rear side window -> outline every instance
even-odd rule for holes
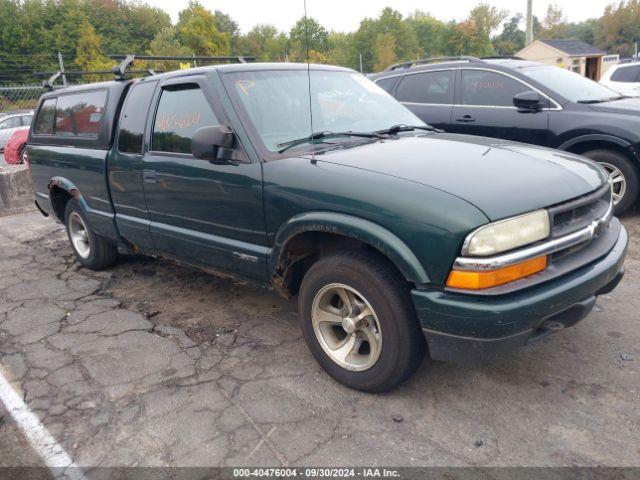
[[[43,102],[37,117],[34,129],[35,134],[52,134],[55,118],[55,113],[57,98],[49,98]]]
[[[201,127],[219,124],[206,98],[200,88],[194,85],[178,89],[163,89],[156,114],[152,139],[152,147],[153,151],[191,154],[191,141],[194,134]]]
[[[453,76],[451,71],[436,71],[417,74],[405,75],[397,89],[396,98],[402,102],[436,104],[450,104],[450,94],[453,83]]]
[[[390,77],[392,78],[387,78],[381,79],[375,82],[378,85],[383,89],[389,93],[390,93],[397,79],[396,77]]]
[[[156,82],[142,82],[133,86],[126,99],[120,122],[120,127],[118,139],[118,150],[125,153],[141,154],[143,147],[143,140],[149,106],[151,102],[156,84]]]
[[[30,126],[33,118],[33,115],[26,115],[28,116],[23,116],[21,117],[21,121],[23,126]]]
[[[55,134],[62,136],[97,136],[100,132],[104,116],[107,92],[103,90],[99,91],[82,92],[77,94],[64,95],[59,97],[56,108],[55,123]]]
[[[518,81],[505,75],[493,72],[480,70],[462,70],[461,96],[463,105],[492,106],[506,106],[513,107],[513,97],[519,93],[530,90],[530,88]]]
[[[612,81],[629,83],[634,82],[638,82],[640,75],[640,65],[634,65],[632,66],[622,67],[613,72],[611,79]]]

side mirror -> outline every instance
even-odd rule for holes
[[[527,91],[516,94],[513,98],[513,105],[517,108],[519,112],[525,113],[530,112],[536,112],[545,106],[545,100],[538,92],[532,91]]]
[[[222,151],[229,150],[234,147],[235,140],[235,136],[231,128],[225,125],[210,126],[201,127],[194,133],[191,144],[191,148],[193,156],[200,159],[212,161],[217,161],[221,156]]]

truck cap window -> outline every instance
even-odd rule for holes
[[[49,98],[43,102],[35,124],[34,131],[37,134],[53,134],[53,128],[55,115],[55,111],[57,99],[55,98]]]
[[[513,107],[513,97],[517,94],[531,89],[520,82],[505,75],[493,72],[480,70],[462,70],[462,80],[461,93],[463,105],[488,106],[504,106]]]
[[[144,132],[146,124],[148,110],[156,86],[156,82],[143,82],[133,86],[127,97],[122,114],[118,139],[118,147],[120,152],[138,154],[142,153]]]
[[[279,144],[307,136],[311,133],[310,103],[312,112],[314,131],[342,131],[365,132],[385,129],[397,124],[414,125],[423,125],[422,121],[377,85],[361,75],[350,71],[311,70],[309,74],[305,70],[273,71],[256,71],[228,74],[231,90],[235,94],[267,149],[273,152],[280,150]]]
[[[435,71],[433,72],[406,75],[398,86],[396,98],[402,102],[418,103],[437,104],[446,104],[450,103],[449,98],[450,90],[453,83],[451,71]]]
[[[100,132],[104,115],[107,93],[105,90],[100,91],[82,92],[76,94],[62,95],[58,98],[56,109],[55,122],[55,134],[63,136],[97,136]]]
[[[201,127],[219,124],[202,90],[195,85],[180,89],[163,89],[156,114],[152,139],[152,151],[191,154],[191,140],[195,132]]]

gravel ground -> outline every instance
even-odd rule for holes
[[[458,366],[426,361],[412,380],[387,395],[360,394],[332,381],[313,360],[302,339],[293,302],[282,300],[269,291],[196,272],[163,260],[125,256],[112,271],[97,273],[76,267],[61,226],[34,213],[0,219],[0,368],[50,433],[80,466],[195,466],[282,465],[493,466],[640,465],[640,293],[640,215],[623,219],[632,236],[625,279],[612,294],[599,298],[597,309],[579,325],[488,365]],[[28,448],[16,425],[0,405],[0,466],[39,465],[41,460]]]

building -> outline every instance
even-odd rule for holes
[[[515,55],[528,60],[536,61],[568,69],[594,80],[598,81],[606,70],[619,61],[618,55],[608,55],[603,51],[593,46],[578,40],[564,39],[562,40],[535,40]]]

